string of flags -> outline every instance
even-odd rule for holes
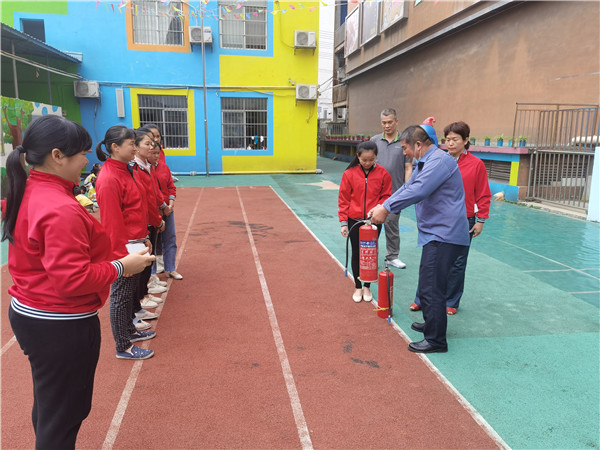
[[[290,3],[280,2],[280,6],[286,9],[278,9],[258,8],[251,12],[238,11],[243,7],[246,0],[233,0],[231,5],[217,6],[209,11],[207,4],[211,3],[216,4],[217,0],[199,0],[200,8],[195,8],[186,1],[160,0],[162,4],[170,7],[168,12],[163,12],[150,11],[145,8],[133,3],[133,0],[119,0],[116,2],[108,0],[96,0],[96,10],[103,3],[107,11],[123,13],[123,10],[128,11],[135,15],[146,14],[158,15],[166,17],[176,17],[184,21],[186,16],[184,10],[177,8],[173,3],[179,4],[184,3],[189,6],[189,15],[196,18],[209,15],[216,20],[229,19],[233,18],[234,20],[249,19],[253,16],[257,17],[263,13],[269,13],[273,15],[280,14],[284,14],[289,11],[308,10],[312,12],[322,6],[326,7],[331,4],[335,4],[335,0],[329,0],[329,5],[325,0],[320,0],[317,6],[306,7],[302,3],[298,2],[296,4]],[[350,0],[349,3],[381,3],[388,0]],[[393,0],[394,5],[395,4],[405,0]],[[216,16],[220,7],[221,17]]]

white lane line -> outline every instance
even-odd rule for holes
[[[275,342],[290,401],[300,440],[303,449],[313,449],[313,446],[302,409],[301,404],[287,355],[269,291],[260,260],[255,244],[239,189],[236,187],[237,193],[245,224],[248,237],[254,258],[254,260],[259,278],[272,332]]]
[[[438,369],[429,359],[425,354],[417,354],[425,364],[434,374],[464,408],[475,421],[488,435],[496,444],[499,448],[506,449],[511,448],[506,443],[483,417]],[[274,189],[270,186],[273,191],[287,207],[297,219],[314,238],[318,242],[344,271],[344,267],[293,210]],[[413,340],[400,328],[396,322],[392,319],[392,326],[404,340],[407,344]],[[377,306],[375,299],[371,302]]]
[[[11,347],[16,341],[16,337],[13,335],[9,341],[3,346],[0,352],[0,356],[4,355]]]
[[[139,360],[134,363],[118,404],[112,419],[111,424],[107,432],[102,448],[104,450],[112,449],[118,436],[119,430],[131,396],[136,384],[138,376],[141,370],[144,360]],[[178,254],[176,258],[176,267],[181,259],[181,258],[194,221],[200,200],[205,188],[202,188],[196,202],[191,216],[188,225],[185,235],[178,250]],[[172,279],[169,279],[169,284],[165,293],[162,294],[165,300],[169,290]],[[165,303],[161,303],[155,312],[160,314]],[[154,321],[158,324],[160,317]],[[143,344],[148,344],[147,340]],[[147,349],[147,345],[143,346]]]
[[[509,242],[499,239],[493,236],[488,237],[503,243],[519,249],[523,251],[531,254],[546,260],[567,268],[574,271],[598,280],[600,280],[600,278],[590,274],[582,270],[572,267],[568,265],[552,259],[539,254],[521,247]]]

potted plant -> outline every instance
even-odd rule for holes
[[[471,145],[475,145],[476,143],[476,138],[477,140],[476,136],[470,136],[469,139]]]
[[[505,135],[501,134],[497,136],[496,135],[497,145],[498,147],[502,147],[503,146],[504,136]]]
[[[514,137],[510,137],[508,141],[508,147],[513,147],[513,143],[515,142],[515,138]]]
[[[491,136],[485,136],[483,137],[484,143],[485,146],[490,146]]]
[[[441,144],[445,144],[446,139],[445,137],[441,137],[439,140]]]
[[[522,135],[518,137],[519,141],[519,145],[520,147],[524,147],[526,146],[527,136]]]

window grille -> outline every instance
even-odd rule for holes
[[[138,95],[140,125],[151,123],[157,124],[161,132],[163,147],[173,149],[189,149],[188,112],[187,98],[185,96],[163,95]]]
[[[178,1],[164,2],[160,0],[134,0],[132,5],[133,17],[133,38],[135,44],[184,46],[184,27],[183,20],[176,12],[174,8],[180,11],[182,10],[182,2]]]
[[[488,174],[488,178],[493,181],[508,183],[510,181],[511,163],[510,161],[487,160],[483,160],[486,170]]]
[[[267,6],[266,1],[255,1],[248,0],[242,3],[223,0],[219,0],[219,10],[220,46],[223,48],[246,49],[267,49]]]
[[[221,98],[222,116],[222,141],[223,149],[267,149],[267,98]]]

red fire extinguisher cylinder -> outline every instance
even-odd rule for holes
[[[378,256],[378,230],[375,225],[365,224],[359,228],[359,279],[363,282],[377,282]]]
[[[378,309],[377,313],[379,318],[386,318],[390,316],[390,304],[393,303],[393,286],[394,274],[388,270],[384,270],[379,273],[378,292]]]

